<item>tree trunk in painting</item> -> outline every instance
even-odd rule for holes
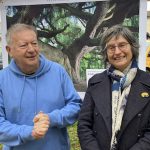
[[[53,4],[42,5],[20,6],[9,6],[7,10],[7,21],[8,27],[12,24],[18,22],[30,24],[35,25],[38,31],[39,40],[39,44],[41,48],[41,52],[49,59],[57,62],[61,64],[66,68],[78,90],[82,90],[81,85],[85,88],[86,84],[85,80],[82,79],[80,73],[81,62],[86,54],[94,52],[96,50],[101,51],[100,43],[102,34],[106,29],[115,24],[124,23],[125,18],[130,18],[131,22],[133,17],[138,15],[139,5],[139,0],[125,1],[127,0],[113,0],[111,1],[103,1],[81,2],[75,3]],[[132,31],[138,32],[138,25],[130,26]],[[90,59],[89,62],[88,68],[92,62]]]

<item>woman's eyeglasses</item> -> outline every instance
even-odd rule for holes
[[[115,51],[117,46],[119,49],[119,50],[123,51],[127,49],[127,46],[129,43],[122,42],[124,43],[120,43],[116,45],[110,45],[106,46],[106,49],[109,54],[113,54]]]

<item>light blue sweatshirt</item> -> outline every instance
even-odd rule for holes
[[[68,150],[70,149],[68,136],[66,126],[73,124],[76,120],[78,116],[80,109],[81,101],[79,96],[76,92],[74,88],[73,84],[70,78],[62,66],[54,62],[47,60],[44,56],[40,55],[40,66],[36,73],[32,75],[26,75],[22,73],[16,65],[13,59],[8,67],[0,71],[0,143],[4,144],[3,150]],[[39,140],[35,140],[31,135],[33,128],[33,119],[36,114],[41,111],[48,114],[50,119],[50,127],[45,137]]]

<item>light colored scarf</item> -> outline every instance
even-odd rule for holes
[[[137,64],[135,60],[133,60],[127,68],[122,72],[113,68],[112,65],[108,70],[108,74],[112,79],[113,83],[112,86],[112,133],[111,146],[110,150],[116,150],[117,144],[117,135],[120,130],[123,116],[129,93],[130,92],[131,84],[136,75],[137,71]]]

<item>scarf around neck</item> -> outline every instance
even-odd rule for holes
[[[111,146],[110,150],[116,150],[117,146],[117,135],[120,130],[123,116],[129,93],[130,92],[131,84],[135,77],[137,72],[137,64],[136,60],[133,60],[122,73],[121,71],[115,69],[113,66],[109,66],[111,67],[107,70],[108,77],[109,75],[113,82],[112,85],[112,131]]]

